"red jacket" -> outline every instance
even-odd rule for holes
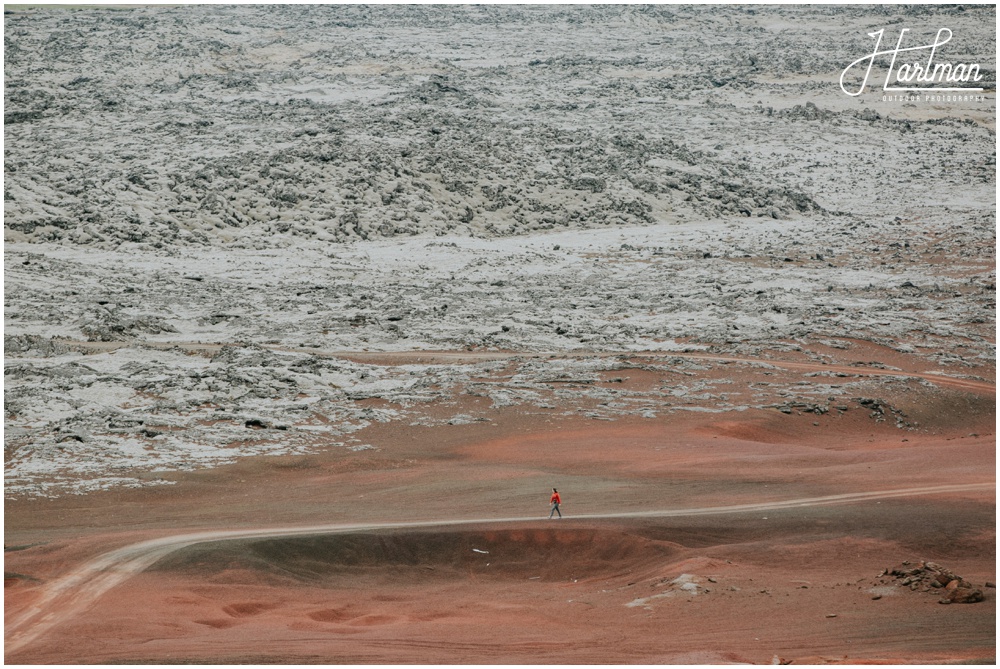
[[[554,493],[553,493],[550,499],[550,503],[561,504],[561,499],[558,493],[556,492]]]

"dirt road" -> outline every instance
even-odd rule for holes
[[[163,537],[126,546],[104,554],[47,586],[38,601],[6,626],[5,645],[8,657],[46,634],[49,630],[81,613],[111,589],[146,569],[165,556],[179,549],[205,542],[238,539],[356,532],[360,531],[429,528],[452,526],[532,522],[539,518],[479,518],[396,523],[337,524],[246,530],[216,530]],[[852,493],[765,503],[683,509],[656,510],[643,512],[588,514],[574,517],[581,520],[672,517],[751,512],[788,508],[851,503],[897,497],[913,497],[938,494],[990,490],[994,484],[949,485]]]

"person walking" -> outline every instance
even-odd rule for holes
[[[559,494],[556,488],[552,488],[553,492],[550,498],[551,509],[550,514],[548,518],[552,520],[553,514],[558,514],[558,516],[561,520],[561,513],[560,509],[561,499]]]

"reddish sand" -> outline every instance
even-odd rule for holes
[[[995,572],[995,398],[988,383],[968,388],[899,383],[890,401],[921,427],[912,431],[877,421],[860,409],[822,414],[765,410],[719,413],[687,411],[607,422],[538,409],[497,409],[490,423],[417,428],[388,422],[367,428],[364,438],[379,450],[355,453],[333,450],[309,456],[247,459],[228,467],[173,475],[176,485],[47,500],[8,500],[5,506],[7,663],[731,663],[909,663],[995,660]],[[32,641],[10,647],[11,629],[54,583],[108,550],[149,539],[199,530],[503,518],[534,520],[218,541],[181,548],[109,590],[78,613],[67,613]],[[882,569],[921,559],[935,560],[984,590],[985,602],[941,605],[937,594],[878,586]],[[583,516],[727,506],[961,484],[985,484],[960,491],[701,515],[579,519]],[[734,388],[763,378],[761,370],[714,367],[708,374],[732,374]],[[564,519],[548,521],[548,493],[554,485],[562,492]],[[802,370],[769,371],[767,380],[801,378]],[[656,382],[631,369],[628,384]]]

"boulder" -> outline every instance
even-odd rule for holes
[[[974,587],[965,587],[959,586],[950,590],[939,602],[943,604],[960,603],[977,603],[984,601],[984,594],[982,590]]]

